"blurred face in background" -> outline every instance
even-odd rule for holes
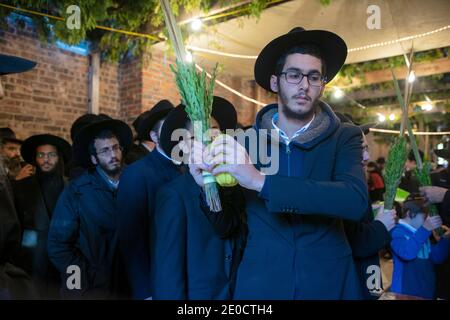
[[[10,142],[5,142],[0,148],[1,153],[3,157],[4,166],[12,176],[14,176],[20,171],[21,167],[21,160],[20,149],[21,145],[16,143]]]
[[[2,145],[1,150],[3,157],[9,159],[18,159],[20,162],[20,149],[21,145],[19,144],[14,143],[10,142],[7,142]]]
[[[405,170],[408,171],[414,170],[417,166],[416,161],[412,161],[408,159],[407,158],[405,165]]]

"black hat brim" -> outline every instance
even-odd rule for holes
[[[21,154],[23,158],[26,162],[34,165],[35,163],[36,151],[37,147],[44,145],[51,145],[55,147],[62,154],[64,162],[67,163],[71,160],[71,145],[65,139],[49,134],[42,134],[40,135],[35,135],[28,138],[24,141],[21,147]]]
[[[256,81],[260,86],[269,91],[273,91],[270,86],[270,77],[276,73],[276,64],[279,58],[290,49],[296,46],[304,44],[310,44],[318,47],[325,62],[326,66],[326,72],[325,74],[327,82],[331,81],[339,71],[345,62],[347,55],[347,47],[343,39],[337,35],[331,32],[323,30],[306,30],[302,31],[290,32],[275,39],[265,46],[259,55],[255,63],[254,70],[254,76]]]
[[[189,119],[184,105],[179,105],[169,113],[162,126],[160,138],[160,145],[166,155],[170,156],[173,149],[178,143],[180,141],[171,141],[172,134],[176,129],[185,128],[187,120]],[[228,129],[235,129],[237,125],[237,114],[233,105],[227,100],[223,98],[215,96],[214,98],[211,115],[218,123],[221,131],[224,131]]]
[[[89,152],[89,145],[97,134],[103,130],[111,130],[119,140],[120,144],[123,148],[123,154],[126,154],[131,146],[132,142],[132,132],[129,126],[123,121],[112,119],[95,121],[88,124],[82,128],[76,136],[73,145],[73,152],[75,163],[87,167],[92,165]]]
[[[83,127],[88,124],[98,119],[98,115],[90,113],[87,113],[77,118],[73,123],[70,130],[70,133],[72,141],[74,141],[76,136]]]
[[[22,140],[15,138],[11,138],[8,137],[1,139],[0,143],[1,142],[2,144],[11,143],[22,145],[23,144],[23,140]]]
[[[447,147],[446,149],[435,149],[434,152],[438,157],[446,159],[450,159],[450,151]]]
[[[174,109],[173,105],[170,101],[166,100],[161,100],[150,110],[143,113],[133,122],[133,125],[136,130],[137,134],[137,138],[141,140],[147,140],[152,141],[150,136],[150,132],[158,121],[162,119],[168,115],[168,113]]]
[[[24,72],[29,70],[35,67],[36,66],[36,62],[22,58],[19,57],[0,54],[0,75],[4,75]]]

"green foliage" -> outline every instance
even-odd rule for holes
[[[340,71],[338,75],[347,81],[347,82],[351,83],[351,79],[355,77],[360,78],[360,79],[364,85],[364,73],[374,71],[383,70],[391,68],[404,67],[405,65],[405,61],[403,55],[383,59],[368,61],[360,63],[344,65]],[[445,57],[448,53],[450,47],[436,49],[420,52],[414,53],[414,59],[415,63],[422,62],[430,62],[435,60],[441,58]]]
[[[70,15],[66,13],[67,6],[76,5],[80,7],[81,15],[81,28],[77,30],[71,30],[66,27],[67,22],[38,16],[33,14],[15,11],[19,14],[31,18],[35,23],[37,32],[42,41],[51,43],[58,40],[74,46],[84,40],[90,41],[94,49],[102,51],[102,56],[108,60],[117,61],[129,53],[136,55],[146,52],[148,48],[158,40],[152,40],[148,38],[112,32],[104,30],[96,29],[96,25],[128,31],[146,34],[159,38],[164,26],[164,19],[159,0],[82,0],[78,1],[68,0],[8,0],[1,3],[12,6],[47,14],[65,19]],[[174,0],[170,2],[171,8],[175,16],[201,11],[206,12],[214,5],[227,6],[240,1],[236,0],[219,1],[215,0]],[[265,9],[270,1],[266,0],[256,0],[247,5],[248,9],[244,14],[256,17]],[[0,6],[0,20],[2,27],[6,28],[6,17],[14,11]],[[182,32],[186,34],[187,25],[181,26]],[[19,18],[17,28],[22,26]]]
[[[422,168],[420,169],[418,168],[414,169],[414,173],[418,180],[419,180],[420,186],[431,186],[432,184],[431,178],[430,176],[431,168],[431,164],[429,161],[425,161]],[[429,214],[430,216],[434,216],[439,214],[437,207],[433,204],[429,205]],[[437,235],[441,235],[445,232],[441,229],[443,228],[439,228],[435,231],[439,234]]]
[[[407,158],[407,145],[404,136],[399,136],[391,146],[389,151],[387,160],[385,168],[384,179],[386,188],[385,197],[385,208],[389,210],[393,208],[393,205],[397,189],[401,179],[403,173],[404,167],[405,162]]]
[[[248,15],[253,16],[259,18],[262,11],[266,8],[270,1],[271,0],[264,0],[260,1],[253,1],[249,4]]]
[[[206,137],[205,133],[210,127],[210,117],[212,109],[213,95],[216,75],[217,73],[217,64],[213,72],[211,78],[208,83],[205,70],[200,73],[197,71],[194,63],[182,63],[177,58],[176,65],[176,70],[171,64],[170,66],[175,75],[176,83],[184,104],[186,107],[186,112],[193,123],[197,122],[201,122],[202,125],[201,130],[194,130],[194,132],[198,141],[207,142],[210,137]]]

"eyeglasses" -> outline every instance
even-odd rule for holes
[[[115,154],[123,151],[123,147],[118,144],[116,144],[109,148],[102,148],[99,152],[98,150],[97,155],[105,156],[111,152],[111,151]]]
[[[41,159],[47,157],[51,159],[57,158],[58,156],[59,155],[55,152],[44,153],[42,152],[37,152],[36,155],[37,158]]]
[[[300,84],[305,76],[307,77],[308,84],[312,86],[319,87],[323,85],[326,81],[326,78],[319,73],[315,72],[310,73],[308,74],[304,74],[300,72],[296,71],[289,71],[285,72],[281,72],[280,75],[284,75],[285,77],[286,82],[290,83],[291,84]]]

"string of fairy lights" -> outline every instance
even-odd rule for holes
[[[426,32],[391,40],[371,44],[348,49],[348,53],[361,51],[375,48],[397,44],[407,41],[411,41],[445,31],[450,29],[450,24],[442,27]],[[187,59],[193,62],[194,58],[192,54],[196,52],[239,59],[246,59],[255,60],[258,55],[248,55],[226,52],[187,45],[186,47],[189,51],[187,54]],[[106,27],[97,25],[96,28],[128,35],[142,37],[155,41],[161,41],[166,39],[159,38],[153,35]],[[245,100],[260,106],[264,106],[268,104],[247,96],[227,85],[216,78],[216,83],[228,91]],[[64,20],[63,18],[31,10],[16,7],[0,3],[0,6],[13,10],[57,20]],[[191,30],[196,32],[202,29],[203,21],[207,21],[228,14],[226,13],[215,16],[199,18],[194,18],[189,22]],[[333,87],[333,96],[337,99],[342,98],[345,94],[339,87]],[[414,132],[418,135],[445,135],[450,134],[450,132]],[[396,116],[391,114],[387,117],[382,114],[378,114],[378,121],[383,122],[387,119],[394,121]],[[371,131],[374,132],[394,134],[398,134],[398,131],[372,128]],[[431,111],[433,107],[432,103],[429,101],[421,107],[423,111]],[[416,78],[413,70],[407,77],[407,81],[414,82]],[[201,71],[204,69],[196,63],[197,69]],[[366,108],[362,104],[356,103],[361,108]],[[279,2],[278,0],[272,2]],[[211,77],[209,73],[206,74]]]

